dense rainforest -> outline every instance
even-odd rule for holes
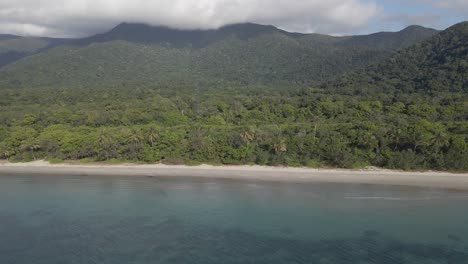
[[[145,28],[158,32],[137,34],[130,24],[121,25],[109,33],[58,46],[19,60],[0,69],[0,158],[15,161],[46,159],[56,162],[67,160],[120,162],[124,161],[178,164],[249,164],[352,168],[370,166],[401,169],[430,169],[460,171],[468,171],[468,23],[460,23],[440,33],[433,32],[415,41],[416,32],[428,32],[424,28],[410,27],[411,34],[384,33],[358,37],[300,36],[264,26],[244,25],[233,34],[224,31],[234,30],[232,26],[216,32],[167,32],[159,28]],[[326,40],[326,44],[305,44],[304,39]],[[298,50],[280,44],[291,43],[301,46]],[[328,46],[329,57],[318,56]],[[168,36],[163,40],[157,37],[161,30]],[[335,70],[324,75],[318,72],[329,69]],[[276,38],[287,38],[279,43]]]
[[[50,87],[82,87],[109,88],[124,86],[143,87],[167,86],[174,87],[185,85],[214,86],[219,85],[221,89],[228,85],[242,86],[254,84],[274,85],[283,84],[286,89],[290,85],[308,86],[366,66],[383,58],[395,51],[427,39],[436,34],[436,30],[415,26],[409,27],[399,32],[385,32],[362,36],[336,37],[317,34],[302,34],[286,32],[271,26],[248,24],[230,25],[217,30],[197,31],[188,31],[124,23],[106,33],[79,40],[68,40],[64,45],[54,46],[59,40],[49,43],[52,47],[7,65],[0,72],[0,86],[13,88]],[[21,41],[29,41],[19,37],[14,46],[9,39],[4,42],[5,50],[18,50],[17,46],[27,46]]]
[[[51,38],[29,37],[23,37],[12,35],[5,35],[0,34],[0,68],[7,65],[26,57],[30,56],[49,49],[65,43],[69,40],[66,39]]]

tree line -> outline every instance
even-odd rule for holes
[[[429,169],[466,171],[468,167],[468,130],[466,100],[464,94],[452,94],[435,96],[418,93],[412,94],[345,95],[319,89],[261,89],[257,87],[245,87],[238,90],[221,89],[189,90],[184,88],[161,91],[157,89],[102,89],[89,91],[85,89],[40,90],[24,89],[5,90],[0,103],[0,158],[15,161],[28,161],[38,159],[47,159],[52,161],[75,160],[88,161],[164,163],[175,164],[248,164],[351,168],[373,166],[397,169]]]

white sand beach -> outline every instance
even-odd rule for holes
[[[38,175],[58,175],[95,176],[135,176],[158,177],[188,177],[244,180],[290,182],[343,183],[397,185],[457,189],[468,190],[468,173],[455,173],[430,171],[424,172],[412,172],[389,170],[372,168],[359,170],[331,169],[291,168],[258,166],[212,166],[208,165],[192,166],[155,164],[151,165],[126,164],[120,165],[108,165],[94,164],[90,165],[58,164],[53,164],[43,161],[37,161],[26,163],[18,163],[0,162],[0,175],[13,175],[17,174]]]

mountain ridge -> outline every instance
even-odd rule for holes
[[[384,33],[373,36],[338,37],[316,34],[290,33],[274,27],[256,24],[238,24],[225,26],[217,30],[195,31],[176,30],[165,27],[155,27],[142,24],[133,24],[123,23],[106,33],[79,40],[68,40],[62,45],[54,46],[36,54],[16,61],[0,70],[0,85],[7,86],[88,86],[121,85],[125,83],[137,83],[145,85],[160,85],[173,82],[192,83],[198,79],[210,85],[229,83],[237,85],[290,83],[304,85],[327,80],[333,77],[365,66],[386,57],[393,52],[401,48],[433,36],[437,32],[430,29],[420,29],[423,33],[415,37],[406,35],[407,30],[395,33]]]
[[[141,23],[131,23],[123,22],[106,32],[81,39],[77,39],[76,43],[84,45],[96,42],[104,42],[120,40],[143,43],[173,43],[177,41],[181,41],[185,44],[194,44],[190,47],[199,47],[210,43],[210,40],[218,40],[234,34],[240,39],[245,40],[263,34],[269,34],[274,33],[283,34],[293,38],[322,37],[332,38],[345,41],[350,38],[358,38],[362,39],[383,36],[387,37],[393,35],[404,34],[409,35],[409,32],[420,34],[436,34],[438,30],[415,25],[409,26],[399,31],[393,32],[380,32],[364,35],[334,36],[317,33],[305,33],[291,32],[280,29],[272,25],[266,25],[251,23],[228,24],[217,29],[201,30],[190,30],[178,29],[165,26],[153,26]],[[180,47],[185,45],[174,45]]]
[[[0,34],[0,40],[6,40],[11,39],[18,38],[21,36],[18,36],[10,34]]]
[[[425,41],[414,45],[398,52],[387,59],[382,61],[377,64],[368,66],[363,70],[343,76],[335,83],[331,82],[331,85],[340,90],[352,88],[355,93],[370,92],[381,92],[385,93],[392,92],[397,93],[426,92],[430,93],[451,92],[459,92],[464,93],[468,92],[468,20],[454,25]],[[330,83],[324,86],[330,86]]]
[[[420,28],[412,27],[399,34],[382,33],[361,38],[316,35],[297,37],[275,32],[258,35],[258,30],[252,30],[254,37],[246,39],[230,33],[206,46],[198,48],[117,40],[81,46],[68,43],[22,59],[0,70],[0,158],[15,161],[41,159],[59,160],[159,162],[174,163],[258,164],[263,165],[360,168],[370,166],[402,169],[468,171],[468,115],[467,111],[468,79],[468,23],[464,22],[422,40],[417,36]],[[397,49],[414,41],[413,35],[418,41],[408,47]],[[311,82],[329,80],[322,86]]]
[[[21,59],[47,50],[54,47],[67,43],[67,39],[54,38],[42,37],[25,37],[13,35],[0,35],[0,68],[11,63]]]

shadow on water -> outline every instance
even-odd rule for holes
[[[306,263],[329,264],[419,264],[423,263],[458,264],[468,263],[468,248],[463,239],[454,235],[448,235],[446,244],[426,244],[405,242],[393,239],[374,231],[367,231],[359,237],[344,239],[321,239],[301,240],[284,237],[272,237],[262,236],[238,230],[221,230],[205,226],[193,225],[174,219],[156,223],[149,217],[127,218],[120,220],[112,220],[107,216],[99,216],[76,219],[52,218],[40,225],[30,225],[22,223],[17,217],[0,213],[0,264],[45,263],[49,264],[60,263],[135,263],[139,264],[154,263],[240,263]]]

